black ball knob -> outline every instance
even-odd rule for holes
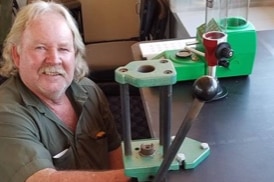
[[[193,87],[193,93],[196,98],[202,101],[208,101],[214,98],[217,94],[218,87],[218,83],[217,79],[211,76],[206,75],[199,78],[194,82]]]

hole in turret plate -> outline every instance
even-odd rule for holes
[[[164,74],[172,74],[174,72],[171,70],[166,70],[165,69]]]
[[[154,71],[155,69],[156,68],[150,65],[143,65],[138,68],[138,72],[144,73],[148,73]]]
[[[168,60],[164,59],[162,59],[161,58],[160,63],[168,63]]]
[[[118,70],[121,72],[127,72],[129,70],[126,68],[122,68]]]
[[[229,18],[227,21],[229,27],[239,27],[244,25],[248,22],[246,20],[239,18]]]
[[[242,17],[232,17],[228,18],[222,19],[220,23],[221,23],[221,27],[223,28],[232,29],[240,29],[245,27],[246,25],[247,27],[248,22],[247,24],[247,20],[246,20]]]

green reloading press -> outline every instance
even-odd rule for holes
[[[197,28],[197,35],[195,44],[191,46],[191,49],[187,49],[165,51],[151,60],[143,61],[134,61],[123,67],[120,67],[115,70],[115,79],[120,84],[123,128],[123,143],[125,174],[130,177],[136,178],[139,181],[152,181],[156,182],[163,181],[168,170],[178,170],[182,168],[187,169],[193,169],[208,157],[210,153],[210,148],[207,144],[186,137],[186,135],[196,117],[199,113],[204,103],[211,100],[217,95],[219,84],[218,78],[251,75],[253,67],[256,51],[256,32],[254,26],[249,22],[244,19],[237,17],[230,17],[226,19],[227,27],[225,31],[219,25],[223,22],[212,19],[209,23],[210,27],[206,32],[215,31],[225,32],[227,36],[227,42],[233,50],[233,56],[228,59],[219,59],[215,67],[214,74],[210,73],[208,62],[203,54],[206,51],[203,42],[203,36],[205,33],[205,24]],[[160,105],[159,109],[160,113],[160,138],[131,141],[130,122],[130,109],[128,84],[139,88],[148,87],[155,87],[159,88]],[[170,135],[171,109],[172,85],[179,81],[185,81],[194,79],[193,90],[195,96],[191,107],[183,120],[182,124],[173,140]],[[177,55],[183,52],[183,56]]]
[[[220,62],[220,64],[216,69],[216,77],[221,78],[227,77],[242,76],[251,75],[253,67],[256,53],[257,37],[255,28],[252,23],[248,22],[244,19],[235,17],[231,17],[226,19],[227,29],[224,31],[227,35],[227,41],[233,49],[233,57],[229,59],[228,66],[226,63]],[[175,67],[177,74],[177,80],[179,81],[194,80],[198,78],[203,75],[207,75],[207,63],[204,56],[201,56],[194,53],[189,54],[185,54],[182,56],[179,55],[180,51],[186,51],[184,50],[172,50],[168,51],[165,51],[154,58],[163,58],[170,59],[173,63]],[[206,25],[204,24],[197,28],[196,43],[193,43],[194,49],[199,51],[204,52],[204,47],[202,41],[202,35],[205,33]],[[209,29],[206,31],[223,31],[218,22],[213,19],[209,23]],[[192,41],[189,42],[192,44]]]

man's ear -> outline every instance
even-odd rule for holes
[[[20,61],[20,55],[18,51],[18,47],[15,45],[12,46],[12,51],[11,49],[12,53],[11,53],[13,61],[16,67],[19,67]]]

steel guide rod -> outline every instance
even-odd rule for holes
[[[160,118],[160,145],[164,146],[163,147],[163,156],[164,158],[170,145],[170,132],[172,116],[172,85],[168,85],[166,86],[161,86],[160,89],[160,106],[159,110]]]
[[[120,88],[121,106],[121,110],[124,112],[121,112],[122,117],[122,128],[123,128],[122,132],[123,132],[122,134],[124,142],[124,151],[126,156],[132,155],[131,142],[131,130],[130,105],[129,86],[128,84],[120,84]]]

